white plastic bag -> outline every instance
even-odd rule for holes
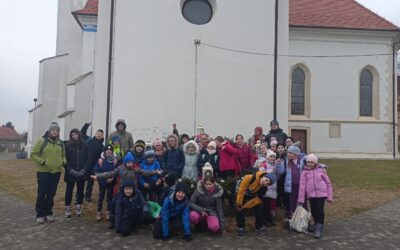
[[[290,225],[290,229],[302,233],[308,233],[308,225],[311,215],[311,213],[301,206],[297,206],[297,207],[292,217],[289,221]]]

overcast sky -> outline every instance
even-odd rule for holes
[[[13,0],[11,1],[1,0],[3,10],[0,15],[1,38],[0,41],[0,91],[1,95],[0,102],[0,125],[10,121],[14,124],[17,131],[22,132],[27,130],[28,124],[28,110],[34,107],[33,99],[37,96],[37,90],[39,65],[38,61],[46,57],[55,56],[56,36],[57,0],[42,0],[38,1],[28,0]],[[356,0],[398,26],[400,26],[400,0]]]

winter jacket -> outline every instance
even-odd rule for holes
[[[262,203],[262,200],[259,198],[263,196],[267,190],[267,188],[265,188],[261,187],[260,182],[260,178],[266,173],[262,171],[257,171],[256,173],[256,177],[252,183],[253,175],[254,174],[249,174],[242,177],[240,182],[238,188],[236,199],[236,204],[238,207],[245,208],[251,208],[258,205]]]
[[[164,164],[165,169],[164,170],[176,172],[178,179],[181,176],[183,168],[185,164],[185,159],[184,154],[182,150],[178,148],[168,148],[165,153],[164,156]]]
[[[103,144],[104,140],[104,139],[99,140],[95,137],[90,137],[86,142],[88,146],[89,150],[90,159],[89,160],[89,165],[90,169],[89,170],[91,174],[94,168],[98,160],[101,156],[104,146]]]
[[[122,149],[121,145],[113,144],[112,140],[107,143],[110,144],[112,147],[113,145],[113,150],[115,155],[116,155],[118,162],[121,164],[125,155],[125,151]]]
[[[271,138],[271,137],[275,137],[278,142],[283,143],[285,144],[286,142],[287,136],[286,132],[285,134],[281,128],[279,128],[275,130],[271,130],[270,129],[269,134],[266,135],[264,141],[266,141],[270,146]]]
[[[305,167],[301,174],[300,181],[300,185],[298,197],[298,203],[305,203],[305,195],[308,198],[314,198],[327,197],[327,201],[333,201],[333,191],[332,184],[329,178],[323,169],[318,166],[317,165],[314,169],[310,169]]]
[[[107,159],[103,152],[100,158],[96,164],[94,171],[97,174],[99,174],[112,171],[118,166],[117,164],[117,160],[114,154],[110,157],[107,157]],[[98,183],[100,186],[105,187],[108,185],[115,185],[116,181],[116,178],[112,178],[114,177],[110,178],[110,181],[112,180],[112,182],[108,182],[104,179],[99,180]]]
[[[152,164],[148,164],[144,159],[140,165],[141,169],[145,171],[153,171],[159,170],[161,169],[160,165],[156,159]],[[159,176],[158,175],[148,176],[146,177],[141,175],[139,178],[140,186],[143,187],[145,183],[147,183],[151,185],[154,185],[155,183],[159,178]]]
[[[67,163],[64,143],[58,138],[52,140],[47,134],[43,136],[43,138],[38,140],[35,144],[32,150],[31,154],[31,158],[34,160],[38,167],[36,172],[53,173],[57,173],[61,172],[61,168]],[[46,146],[42,149],[42,153],[41,151],[42,146]]]
[[[202,169],[207,162],[211,164],[213,169],[213,174],[215,178],[219,172],[219,166],[220,158],[217,152],[211,155],[208,152],[206,148],[205,148],[200,151],[200,155],[198,157],[197,164],[198,172],[198,176],[201,177],[202,175]]]
[[[292,187],[295,186],[295,187],[299,185],[300,179],[300,174],[304,167],[304,162],[300,157],[299,155],[295,164],[292,160],[289,160],[288,158],[284,161],[278,166],[277,166],[276,170],[278,174],[285,174],[284,187],[284,191],[287,193],[291,193]]]
[[[225,230],[225,222],[223,210],[222,195],[223,197],[223,188],[217,183],[215,183],[215,189],[210,193],[205,189],[202,181],[197,182],[197,187],[194,193],[192,194],[190,202],[190,208],[195,211],[199,212],[201,214],[204,209],[212,216],[216,216],[218,219],[222,230]]]
[[[154,148],[156,158],[160,165],[161,169],[165,169],[164,164],[165,166],[164,159],[165,150],[164,146],[161,150],[157,150]]]
[[[253,165],[255,160],[255,156],[252,151],[250,146],[245,144],[241,147],[235,144],[234,146],[235,148],[238,152],[238,161],[240,165],[240,171]]]
[[[183,145],[183,147],[185,162],[182,173],[182,177],[184,177],[197,181],[198,175],[197,161],[199,153],[199,147],[196,142],[192,140],[187,142]],[[195,146],[195,152],[191,153],[187,153],[187,148],[189,144],[191,144]]]
[[[66,149],[66,154],[67,164],[65,170],[64,181],[68,182],[72,181],[81,180],[85,180],[90,173],[90,154],[88,146],[85,141],[82,143],[68,143]],[[78,172],[82,172],[81,170],[83,170],[84,175],[80,176],[77,176],[73,173]]]
[[[186,196],[185,197],[183,201],[179,202],[178,202],[174,200],[175,192],[173,192],[170,196],[165,199],[163,203],[161,212],[162,228],[162,233],[163,237],[167,237],[170,236],[169,233],[169,225],[170,219],[177,217],[181,217],[183,226],[184,234],[185,235],[189,235],[191,234],[190,230],[189,207],[189,202]]]
[[[220,172],[228,171],[231,170],[235,171],[236,175],[239,175],[240,171],[240,165],[239,167],[238,157],[239,151],[232,146],[229,141],[225,141],[227,142],[224,142],[222,147],[224,148],[219,150],[220,162]]]
[[[131,133],[128,132],[124,130],[122,131],[115,131],[111,133],[107,139],[107,141],[112,141],[112,137],[114,136],[118,136],[120,139],[120,141],[123,152],[127,152],[128,150],[132,150],[133,152],[134,145],[134,141]]]
[[[120,231],[121,223],[122,221],[127,219],[133,216],[141,217],[143,213],[148,212],[148,205],[142,194],[140,190],[135,189],[133,195],[130,197],[125,196],[124,191],[123,192],[124,187],[122,185],[115,198],[116,199],[115,210],[115,228],[117,232]]]

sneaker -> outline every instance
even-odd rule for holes
[[[262,227],[261,227],[257,229],[256,230],[257,233],[261,235],[267,235],[268,234],[267,231],[263,225]]]
[[[39,217],[36,219],[36,223],[39,224],[43,224],[45,221],[44,217]]]
[[[238,236],[244,236],[245,233],[245,229],[243,228],[238,228],[237,233]]]
[[[76,216],[79,217],[82,215],[82,205],[76,205]]]
[[[68,205],[65,209],[65,218],[70,218],[72,213],[71,211],[71,207],[69,206]]]
[[[47,223],[48,222],[55,222],[55,218],[51,215],[50,215],[46,216]]]
[[[97,212],[96,215],[96,220],[97,222],[101,221],[102,218],[101,213],[102,212]]]

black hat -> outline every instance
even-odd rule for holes
[[[183,182],[178,182],[175,187],[175,193],[182,191],[183,192],[186,194],[188,194],[188,190],[187,185]]]
[[[145,142],[142,140],[137,140],[134,145],[134,149],[135,148],[139,146],[143,148],[144,150],[146,147]]]
[[[274,121],[273,119],[270,123],[270,127],[271,126],[274,124],[279,126],[279,122],[278,121],[274,119]]]
[[[164,177],[165,178],[165,182],[168,186],[172,186],[175,185],[176,181],[176,174],[173,172],[168,173],[164,172],[166,173]]]
[[[105,145],[105,147],[103,148],[103,152],[107,151],[108,150],[112,150],[110,151],[114,152],[113,146],[110,144],[109,144]]]

